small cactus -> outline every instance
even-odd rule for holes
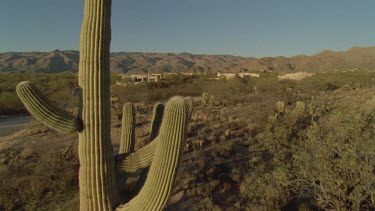
[[[210,106],[214,106],[215,105],[217,100],[215,96],[214,95],[210,95],[209,100],[209,104]]]
[[[296,109],[300,110],[304,110],[305,109],[305,105],[304,102],[300,101],[297,101],[296,104]]]
[[[284,101],[280,101],[276,102],[276,109],[277,113],[281,114],[285,112],[285,105]]]
[[[215,105],[217,100],[215,96],[213,95],[211,95],[206,92],[202,93],[202,100],[201,100],[203,105],[206,106],[207,106],[211,107]]]
[[[119,109],[120,105],[120,101],[119,97],[114,96],[116,97],[111,97],[110,100],[111,104],[111,108],[115,109]]]
[[[203,93],[202,94],[202,103],[204,106],[208,106],[209,104],[210,99],[210,95],[206,92],[205,92]]]

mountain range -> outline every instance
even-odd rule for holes
[[[111,53],[110,64],[112,73],[151,73],[174,72],[227,72],[229,73],[267,71],[292,72],[302,71],[309,72],[355,69],[375,69],[375,46],[370,47],[354,47],[346,51],[333,51],[327,50],[311,56],[304,55],[300,55],[292,57],[282,57],[284,56],[258,58],[234,56],[230,55],[199,55],[187,53],[155,53],[123,52]],[[63,51],[55,50],[50,52],[14,52],[0,53],[0,73],[8,72],[13,73],[52,73],[71,72],[76,73],[78,70],[79,52],[71,50]]]

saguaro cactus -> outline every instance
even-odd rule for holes
[[[17,87],[17,93],[30,113],[51,128],[66,132],[76,131],[79,135],[79,144],[78,149],[80,165],[79,176],[80,200],[80,210],[111,210],[122,203],[117,189],[116,176],[125,173],[132,172],[150,166],[150,170],[145,184],[138,195],[125,204],[119,206],[117,210],[161,210],[165,205],[171,192],[172,185],[175,178],[181,152],[182,143],[186,138],[187,123],[191,115],[192,109],[191,103],[181,97],[175,97],[169,100],[166,106],[163,119],[159,133],[151,143],[133,153],[128,152],[118,156],[118,167],[115,168],[115,160],[110,135],[110,76],[109,67],[111,28],[110,29],[111,0],[85,0],[84,15],[81,31],[79,74],[79,85],[82,92],[82,108],[78,118],[74,118],[50,103],[34,86],[27,82],[21,82]],[[116,174],[115,169],[117,169],[122,173]]]

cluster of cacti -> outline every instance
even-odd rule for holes
[[[305,106],[304,102],[300,101],[297,101],[294,108],[290,109],[287,109],[285,105],[284,101],[279,101],[277,102],[276,103],[276,110],[275,114],[269,117],[269,122],[273,124],[280,120],[285,121],[283,122],[290,125],[294,125],[300,116],[301,115],[302,115],[305,110]]]
[[[283,101],[277,101],[276,104],[276,113],[281,114],[282,114],[286,112],[285,102]],[[305,106],[305,104],[301,101],[297,101],[295,107],[296,110],[304,110]]]
[[[205,106],[210,106],[210,107],[214,105],[215,105],[215,103],[216,99],[214,95],[210,95],[209,93],[205,92],[203,93],[202,94],[202,104]]]
[[[167,103],[163,114],[163,106],[159,104],[155,106],[154,118],[150,136],[151,143],[135,152],[131,152],[134,145],[134,107],[130,103],[124,106],[123,124],[120,151],[125,152],[117,156],[118,163],[116,168],[110,133],[110,72],[109,63],[111,30],[110,26],[111,0],[85,0],[84,15],[81,32],[79,74],[79,85],[81,89],[82,104],[78,117],[73,117],[54,106],[40,94],[35,87],[26,82],[20,83],[17,87],[17,93],[28,110],[38,119],[51,128],[65,132],[77,131],[79,135],[79,145],[78,149],[80,165],[79,176],[80,202],[80,210],[113,210],[116,206],[118,210],[161,210],[165,205],[171,193],[172,187],[176,174],[183,143],[186,138],[187,125],[191,116],[193,106],[190,100],[180,97],[173,97]],[[116,175],[132,172],[146,167],[150,168],[145,182],[138,195],[124,204],[119,206],[122,202],[119,194]]]
[[[111,108],[115,109],[119,109],[120,107],[120,101],[119,97],[111,97],[110,100],[111,104]]]

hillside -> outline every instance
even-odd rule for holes
[[[327,71],[336,69],[340,70],[345,69],[356,69],[354,68],[363,69],[375,69],[375,46],[370,47],[354,47],[346,51],[331,51],[327,50],[311,56],[297,56],[290,58],[291,63],[295,65],[296,69],[309,72],[312,71]]]
[[[111,54],[111,71],[115,73],[144,73],[149,72],[153,73],[170,72],[207,72],[211,71],[216,72],[253,72],[266,70],[271,71],[304,71],[308,72],[353,69],[357,68],[362,69],[375,69],[375,46],[371,47],[354,47],[346,51],[333,51],[327,50],[311,56],[301,55],[288,58],[280,56],[276,57],[255,58],[226,55],[196,55],[188,53],[172,54],[174,53],[150,53],[128,52],[119,52]],[[63,51],[55,50],[50,52],[12,52],[0,54],[0,73],[4,72],[21,73],[47,73],[78,72],[79,55],[78,51]]]

